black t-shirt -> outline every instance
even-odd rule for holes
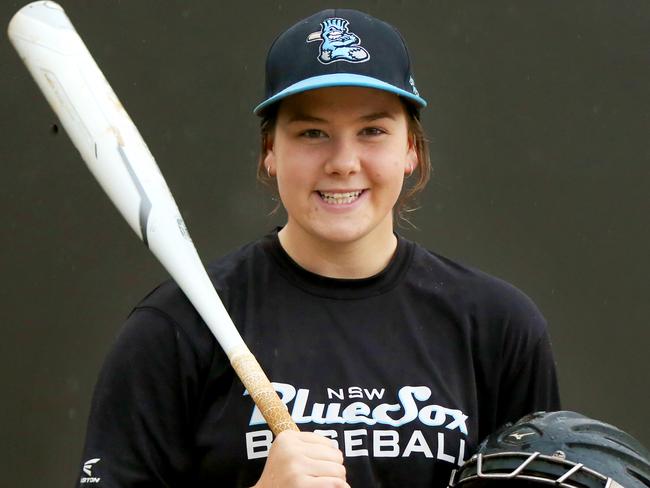
[[[300,268],[282,249],[275,232],[232,253],[208,267],[208,272],[241,335],[266,372],[301,430],[316,431],[334,440],[343,452],[351,487],[446,487],[451,471],[473,453],[479,441],[502,424],[532,411],[559,409],[555,368],[544,319],[532,302],[521,292],[503,281],[461,265],[399,237],[396,254],[383,272],[363,280],[328,279]],[[252,486],[260,475],[273,436],[210,332],[176,284],[170,281],[157,288],[134,309],[105,361],[93,398],[79,485],[109,488]]]

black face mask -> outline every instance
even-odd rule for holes
[[[650,488],[650,453],[636,439],[615,427],[574,412],[561,411],[557,412],[540,412],[526,416],[513,424],[508,424],[486,438],[478,448],[478,453],[466,462],[460,469],[453,473],[448,488],[521,487],[536,487],[549,486],[569,488]],[[510,474],[512,479],[504,479]]]

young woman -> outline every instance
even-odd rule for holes
[[[81,486],[96,481],[110,487],[240,486],[279,487],[373,486],[446,487],[451,472],[473,453],[479,440],[503,424],[532,411],[556,409],[559,405],[554,365],[544,320],[532,302],[511,285],[431,252],[395,234],[394,221],[406,197],[424,187],[431,167],[418,113],[426,104],[416,89],[404,40],[392,26],[359,11],[325,10],[299,22],[276,39],[268,53],[266,98],[254,111],[263,118],[259,175],[276,188],[288,218],[284,227],[225,256],[209,267],[211,279],[245,340],[266,371],[301,431],[273,436],[205,325],[174,282],[161,285],[134,309],[108,357],[97,384],[88,429]]]

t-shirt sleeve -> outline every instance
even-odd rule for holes
[[[519,291],[515,289],[510,297],[502,328],[502,349],[497,397],[496,427],[516,420],[529,413],[537,411],[551,411],[560,409],[559,393],[555,362],[552,351],[546,320],[532,300]]]
[[[560,409],[559,391],[555,363],[548,334],[545,329],[531,349],[527,351],[523,357],[513,359],[511,366],[505,368],[499,392],[497,419],[497,426],[517,420],[526,414],[538,411],[554,411]]]
[[[104,363],[95,388],[88,424],[80,477],[76,486],[82,487],[94,482],[105,488],[137,488],[186,486],[185,480],[192,463],[190,434],[196,408],[194,400],[199,397],[201,360],[184,331],[163,313],[154,308],[135,309],[124,325]],[[86,478],[100,478],[93,481]]]
[[[478,361],[477,386],[481,400],[479,405],[480,419],[479,437],[483,438],[506,423],[515,421],[529,413],[537,411],[552,411],[560,409],[559,392],[555,364],[545,318],[530,298],[511,285],[500,281],[493,281],[482,301],[486,305],[479,308],[478,324],[482,324],[478,329],[479,340],[476,345]]]

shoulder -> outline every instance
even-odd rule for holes
[[[250,242],[242,246],[209,263],[206,267],[209,277],[222,298],[227,298],[230,289],[245,285],[253,278],[268,273],[270,260],[268,250],[269,244],[268,236],[263,238]]]
[[[232,282],[242,277],[243,270],[261,262],[263,258],[262,240],[258,240],[246,244],[212,261],[205,266],[207,274],[218,292],[231,286]],[[177,310],[181,311],[191,305],[180,288],[173,279],[169,279],[154,288],[135,308],[150,307],[170,311]]]
[[[447,304],[459,313],[463,313],[478,324],[486,325],[490,323],[493,332],[495,327],[499,326],[511,332],[513,328],[526,331],[540,337],[546,329],[545,319],[531,298],[514,285],[502,279],[424,248],[416,243],[412,265],[412,272],[416,279],[432,288],[436,288]]]
[[[205,339],[207,328],[198,313],[177,283],[172,279],[168,279],[156,287],[135,306],[131,315],[148,315],[179,329],[189,336],[192,340]],[[264,250],[264,238],[243,245],[211,262],[205,267],[208,275],[225,307],[229,309],[230,302],[236,294],[230,291],[241,289],[251,281],[251,277],[262,272],[269,267],[267,263],[268,259]]]

